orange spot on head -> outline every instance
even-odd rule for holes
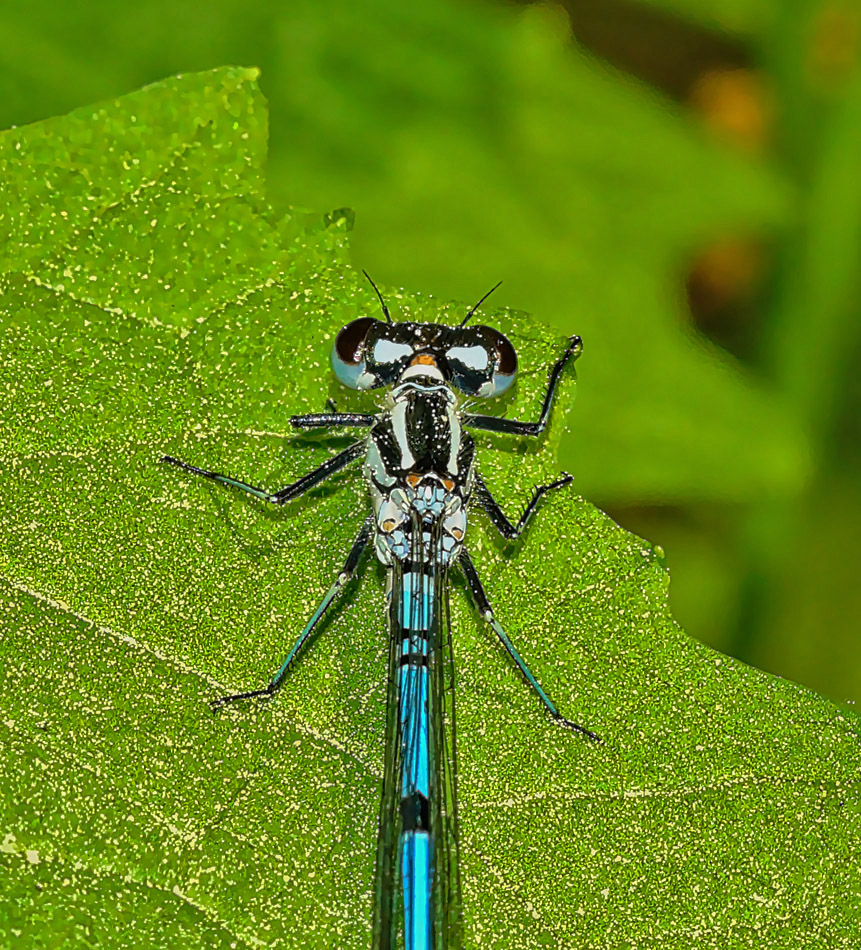
[[[407,475],[407,481],[410,486],[413,487],[417,486],[421,480],[421,475],[414,473],[410,473],[412,474]]]
[[[414,357],[410,365],[424,365],[436,367],[437,366],[435,358],[430,353],[420,353]]]
[[[455,482],[450,479],[444,479],[443,484],[447,491],[452,491],[455,486]]]

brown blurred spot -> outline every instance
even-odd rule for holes
[[[738,237],[731,237],[713,243],[700,253],[692,266],[688,280],[688,293],[693,314],[697,323],[704,327],[716,319],[726,319],[729,309],[738,311],[739,305],[752,300],[765,268],[764,254],[761,246],[754,241]]]
[[[861,10],[846,4],[833,4],[823,8],[814,21],[807,65],[808,79],[812,87],[829,92],[840,86],[849,76],[857,60],[861,35]]]
[[[563,0],[570,17],[571,27],[578,43],[617,67],[654,86],[678,101],[685,101],[698,77],[704,70],[745,66],[750,60],[749,54],[739,38],[729,33],[705,28],[657,7],[632,0]]]
[[[689,95],[689,105],[701,114],[708,126],[723,137],[749,152],[761,152],[770,137],[772,124],[772,108],[763,77],[754,69],[713,69],[703,73],[694,84]]]

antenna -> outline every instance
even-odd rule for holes
[[[390,324],[394,323],[381,293],[368,273],[363,268],[362,272],[369,282],[375,291],[380,301],[382,309],[388,323]]]
[[[467,323],[476,312],[483,302],[501,285],[502,281],[500,281],[489,290],[469,311],[459,326],[462,327]]]

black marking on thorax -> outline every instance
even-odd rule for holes
[[[468,479],[474,456],[474,444],[472,438],[460,428],[459,420],[452,414],[450,402],[444,392],[417,388],[402,395],[397,401],[395,407],[373,426],[369,437],[376,443],[387,474],[399,479],[410,473],[427,474],[433,472],[441,476],[449,476],[462,487]]]

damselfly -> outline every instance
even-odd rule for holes
[[[341,571],[266,687],[219,698],[212,706],[275,693],[320,619],[351,579],[369,542],[387,571],[388,630],[390,646],[386,760],[379,830],[374,938],[375,950],[450,950],[460,944],[460,906],[453,748],[446,725],[452,717],[445,682],[447,638],[447,571],[459,567],[480,615],[491,627],[532,690],[555,722],[597,740],[596,734],[561,716],[496,618],[465,543],[469,506],[481,507],[505,540],[519,537],[545,493],[570,483],[569,474],[536,488],[516,523],[509,519],[482,478],[475,461],[475,445],[467,429],[535,437],[544,431],[561,373],[582,352],[581,338],[574,336],[551,369],[539,417],[532,423],[473,413],[462,406],[461,397],[483,398],[503,394],[513,384],[519,364],[514,347],[502,333],[488,326],[466,326],[488,294],[472,307],[458,326],[395,321],[373,281],[386,321],[362,316],[340,330],[332,349],[332,364],[339,382],[358,391],[390,386],[384,407],[379,413],[332,412],[292,416],[291,426],[301,429],[353,427],[367,430],[366,435],[287,487],[272,493],[243,481],[166,456],[161,459],[187,471],[242,490],[268,502],[282,504],[300,496],[352,462],[362,459],[373,512],[364,520]]]

